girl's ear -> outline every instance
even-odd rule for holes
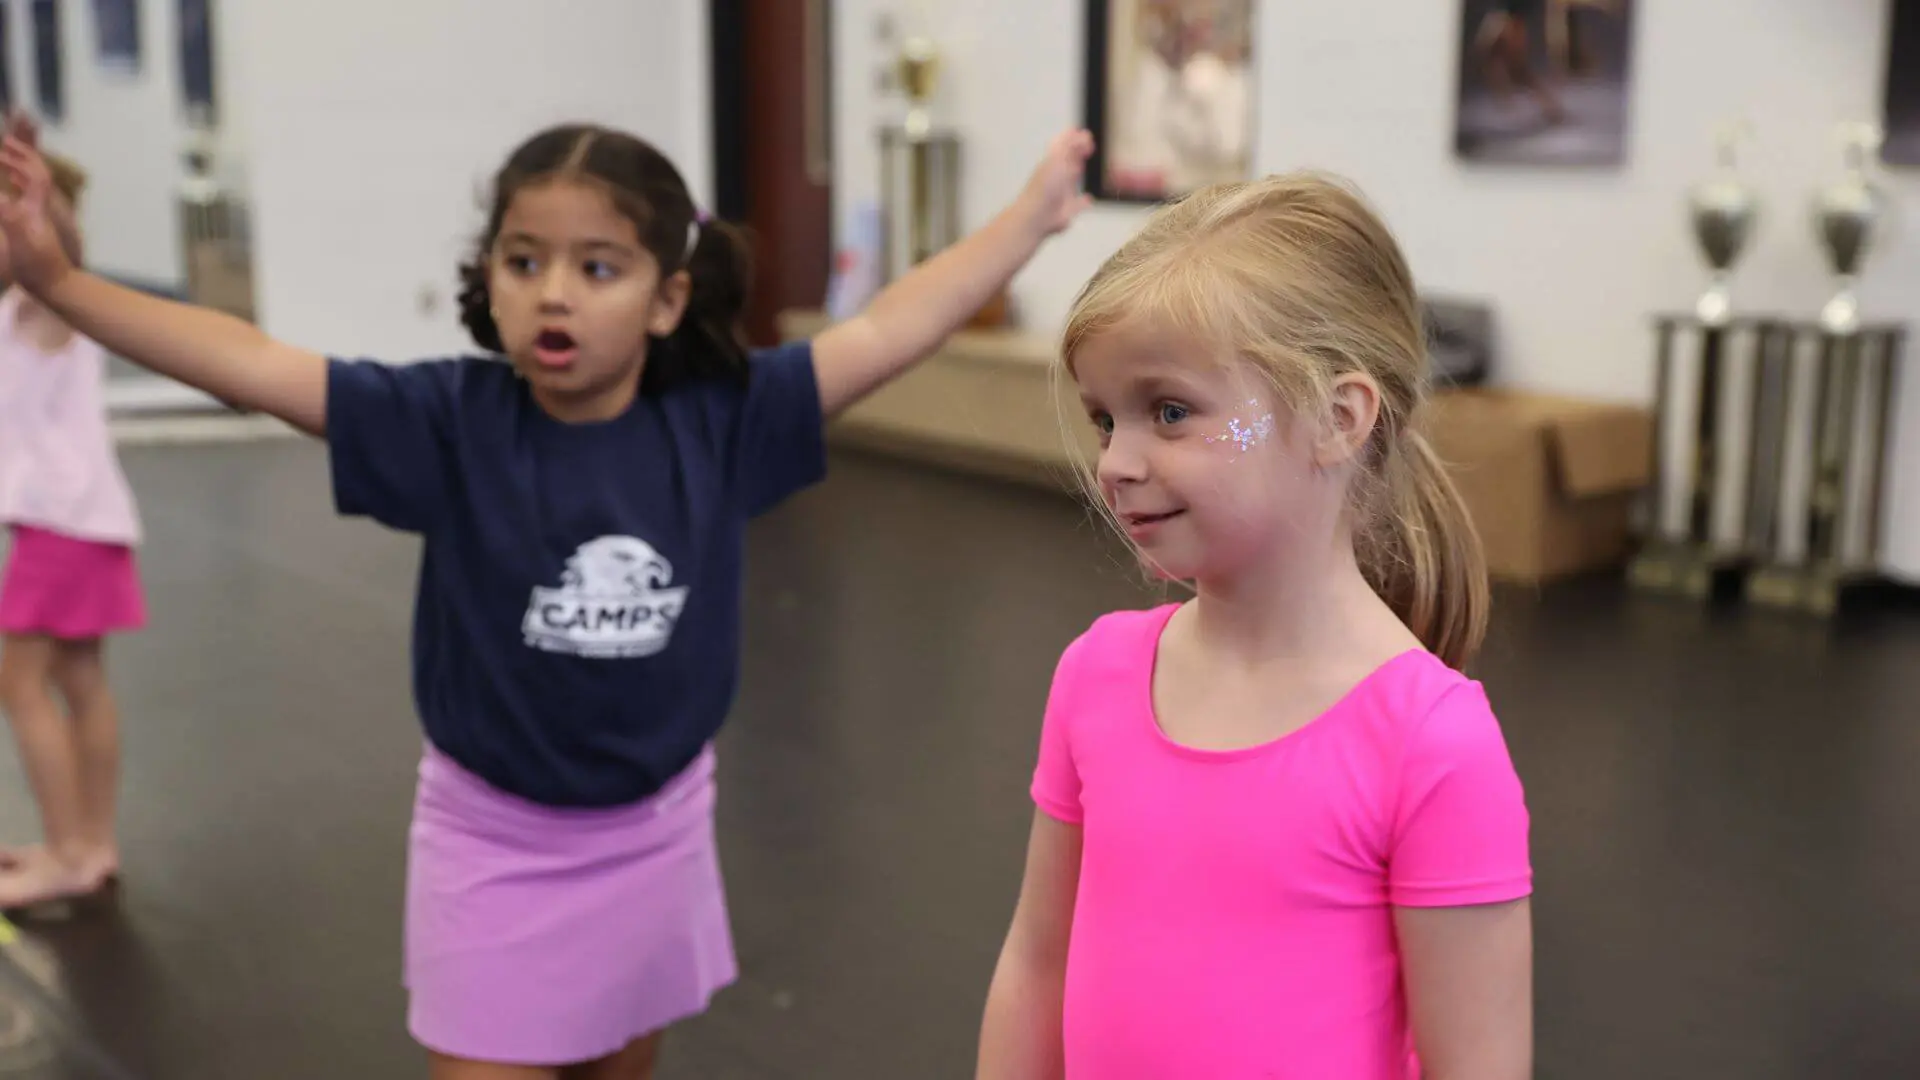
[[[656,287],[648,319],[648,333],[655,337],[663,338],[671,336],[678,327],[685,312],[691,295],[691,277],[684,268],[670,275]]]
[[[1315,463],[1323,467],[1338,466],[1351,460],[1362,452],[1379,421],[1380,397],[1378,386],[1369,376],[1359,373],[1349,373],[1336,378],[1332,388],[1327,428],[1315,451]]]

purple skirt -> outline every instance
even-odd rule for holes
[[[423,1047],[457,1058],[503,1064],[555,1066],[600,1058],[676,1021],[698,1014],[738,975],[714,834],[715,760],[711,747],[657,795],[630,806],[604,810],[555,809],[528,802],[494,789],[428,744],[421,764],[410,842],[406,914],[405,979],[410,995],[409,1028]]]

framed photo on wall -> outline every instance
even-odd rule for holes
[[[1635,0],[1458,0],[1462,16],[1457,38],[1458,62],[1455,132],[1455,152],[1463,160],[1505,165],[1614,166],[1626,161]]]
[[[1882,160],[1889,165],[1910,166],[1920,165],[1920,3],[1915,0],[1893,0],[1891,12],[1883,93],[1883,125]]]
[[[31,0],[30,14],[35,70],[36,103],[42,116],[53,123],[64,118],[64,72],[62,62],[62,40],[58,6],[55,0]]]
[[[141,59],[141,40],[137,0],[93,0],[96,59],[107,70],[125,73],[138,72]]]
[[[1088,168],[1087,191],[1098,199],[1151,203],[1176,198],[1208,184],[1246,179],[1251,175],[1255,112],[1253,65],[1253,0],[1086,0],[1085,121],[1097,144]]]
[[[211,125],[217,120],[217,109],[213,53],[212,0],[178,0],[179,59],[183,102],[190,118],[198,124]]]
[[[11,37],[13,6],[10,0],[0,0],[0,113],[10,112],[19,101],[16,95],[14,75],[11,63],[12,52]]]

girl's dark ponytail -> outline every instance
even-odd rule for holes
[[[503,351],[503,343],[491,313],[491,301],[488,283],[488,263],[486,247],[491,245],[490,239],[483,243],[470,260],[459,266],[460,291],[458,297],[460,322],[477,346],[489,352],[498,353]]]
[[[689,299],[679,325],[667,340],[671,371],[661,373],[669,378],[725,376],[745,378],[749,348],[743,321],[753,275],[751,247],[740,228],[710,216],[694,225],[693,244],[683,266],[690,278]]]

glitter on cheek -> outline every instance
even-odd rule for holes
[[[1206,436],[1207,443],[1231,443],[1243,454],[1271,437],[1275,427],[1274,414],[1267,413],[1247,424],[1237,417],[1229,418],[1227,434]],[[1249,399],[1247,405],[1258,408],[1257,399]]]

